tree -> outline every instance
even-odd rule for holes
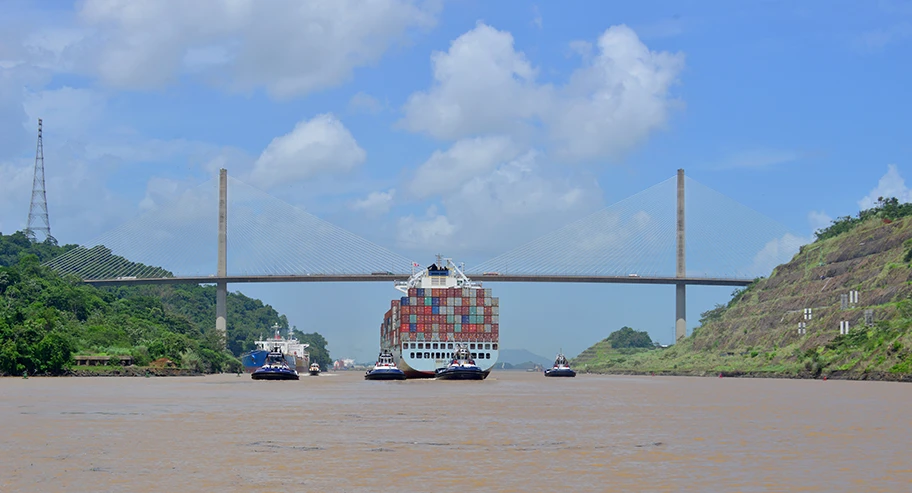
[[[609,335],[606,340],[611,343],[611,347],[616,349],[627,348],[653,348],[654,344],[646,331],[637,331],[629,327],[625,326]]]

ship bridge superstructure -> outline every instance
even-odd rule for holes
[[[438,255],[435,263],[423,269],[415,269],[419,264],[413,264],[413,272],[407,281],[399,281],[395,282],[395,288],[406,295],[410,288],[459,288],[482,289],[482,284],[469,279],[464,272],[464,268],[459,266],[450,259]]]

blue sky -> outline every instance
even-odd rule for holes
[[[832,217],[852,214],[879,194],[912,199],[903,179],[912,173],[912,140],[907,129],[912,97],[905,87],[911,78],[912,1],[582,2],[454,1],[198,2],[138,1],[35,2],[6,0],[0,26],[0,232],[24,228],[31,187],[36,119],[44,118],[48,197],[53,234],[64,243],[87,242],[155,205],[170,202],[226,166],[231,175],[425,265],[437,251],[472,262],[482,261],[671,177],[680,166],[696,180],[785,225],[803,240]],[[671,287],[495,286],[504,303],[503,345],[551,355],[559,346],[573,355],[624,324],[646,330],[664,343],[672,340],[673,295]],[[334,356],[370,359],[376,351],[377,325],[395,291],[387,285],[254,285],[235,288],[274,305],[299,328],[325,333]],[[729,288],[691,288],[688,306],[691,327],[700,312],[728,299]]]

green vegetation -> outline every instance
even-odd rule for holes
[[[815,232],[816,240],[822,240],[829,239],[848,232],[852,230],[859,225],[874,218],[878,218],[883,221],[888,222],[910,216],[912,216],[912,203],[899,203],[898,198],[889,198],[879,197],[876,206],[870,209],[860,211],[856,217],[846,216],[833,220],[831,225]]]
[[[576,358],[577,370],[618,373],[659,373],[701,375],[733,374],[814,378],[824,376],[867,379],[912,380],[912,228],[912,204],[899,204],[895,198],[880,199],[876,207],[859,213],[857,218],[838,218],[830,227],[817,232],[817,241],[803,247],[790,262],[777,267],[769,277],[759,279],[746,288],[734,291],[731,301],[703,312],[691,336],[664,350],[640,350],[632,354],[623,354],[605,341],[597,343]],[[858,290],[858,304],[842,307],[840,297]],[[840,335],[840,321],[848,321],[851,329],[847,335]],[[813,309],[812,320],[804,320],[804,308]],[[798,322],[806,323],[806,333],[798,333]]]
[[[54,374],[63,373],[72,366],[75,354],[106,356],[131,355],[135,365],[143,366],[161,358],[166,358],[181,367],[201,372],[236,371],[240,369],[239,354],[253,348],[255,339],[271,335],[270,326],[276,322],[287,328],[287,319],[270,306],[238,293],[228,293],[228,351],[221,349],[225,343],[214,328],[215,308],[215,287],[192,285],[128,286],[95,289],[73,276],[62,277],[40,264],[72,249],[74,245],[58,246],[48,243],[31,243],[21,231],[10,235],[0,235],[0,374],[20,375],[24,372]],[[311,357],[324,367],[331,363],[324,338],[318,333],[307,334],[294,330],[299,339],[310,344]],[[99,246],[98,252],[111,252]]]
[[[606,339],[614,349],[631,348],[642,348],[653,349],[654,344],[646,331],[636,331],[629,327],[625,326],[620,329],[610,334]]]
[[[611,333],[608,337],[584,351],[579,355],[571,360],[571,363],[584,371],[596,371],[617,365],[626,363],[630,356],[654,350],[655,345],[646,331],[637,331],[629,327],[625,326],[620,329]]]

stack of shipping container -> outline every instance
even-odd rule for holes
[[[386,312],[381,329],[381,339],[394,346],[403,341],[497,341],[499,337],[499,299],[492,296],[491,289],[453,288],[410,288],[407,296],[391,302],[391,309]]]

